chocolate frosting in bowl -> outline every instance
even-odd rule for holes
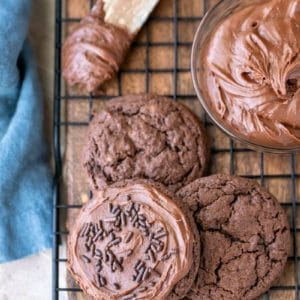
[[[73,86],[75,85],[89,92],[95,91],[100,87],[102,83],[112,78],[118,72],[119,67],[122,63],[134,37],[125,27],[123,28],[104,22],[103,4],[102,0],[98,0],[90,14],[82,20],[78,28],[72,34],[67,37],[62,50],[63,70],[63,75],[69,85]]]
[[[252,143],[273,148],[294,148],[300,146],[300,93],[300,0],[269,0],[258,3],[242,6],[219,23],[206,42],[200,53],[200,88],[203,96],[214,116],[229,129]]]
[[[119,187],[112,187],[98,192],[95,198],[82,209],[71,233],[68,243],[68,267],[77,282],[87,294],[96,299],[166,299],[176,284],[188,274],[193,264],[193,246],[196,242],[185,215],[177,205],[167,196],[149,185],[136,183]]]

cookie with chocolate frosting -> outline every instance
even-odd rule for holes
[[[172,194],[160,185],[144,181],[135,182],[127,181],[97,192],[92,200],[83,207],[70,233],[68,241],[68,268],[76,281],[86,294],[96,299],[120,299],[124,300],[137,299],[180,299],[184,297],[192,285],[197,274],[200,260],[199,234],[190,212],[179,204]]]
[[[154,95],[134,95],[117,98],[109,101],[102,110],[94,117],[90,125],[88,137],[84,154],[84,166],[87,172],[93,189],[98,189],[122,180],[139,178],[153,180],[161,183],[172,190],[176,190],[197,178],[202,176],[207,166],[208,156],[207,138],[204,129],[195,115],[185,106],[167,98]]]
[[[215,175],[199,179],[178,191],[177,195],[188,205],[193,213],[200,232],[201,245],[202,249],[198,277],[187,298],[188,299],[206,299],[246,300],[255,299],[268,290],[282,272],[286,263],[290,248],[290,232],[286,214],[274,197],[263,188],[258,185],[255,181],[226,175]]]

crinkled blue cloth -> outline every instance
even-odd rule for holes
[[[51,220],[52,177],[48,161],[48,152],[43,136],[43,101],[40,91],[35,62],[30,49],[26,42],[26,38],[30,13],[31,1],[27,0],[7,0],[1,1],[0,10],[0,263],[20,258],[40,251],[51,246],[51,233],[52,229]]]

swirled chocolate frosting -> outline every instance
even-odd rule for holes
[[[69,240],[69,269],[78,283],[86,293],[96,299],[166,299],[173,288],[190,271],[193,261],[193,248],[194,238],[185,216],[172,200],[152,187],[144,184],[134,184],[111,188],[99,192],[94,200],[87,204],[82,210],[71,233]]]
[[[99,0],[95,5],[90,14],[82,20],[78,28],[72,34],[68,36],[63,46],[62,52],[63,66],[63,76],[70,86],[77,86],[89,92],[92,92],[98,89],[102,83],[114,77],[123,61],[133,39],[133,35],[129,33],[126,27],[122,28],[105,22],[104,20],[103,1]]]
[[[219,23],[217,27],[210,36],[201,52],[201,78],[200,83],[202,92],[205,98],[213,112],[221,122],[225,123],[226,127],[252,142],[265,146],[279,148],[300,146],[300,53],[300,0],[266,0],[259,3],[247,5],[236,11]]]

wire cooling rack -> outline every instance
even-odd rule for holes
[[[192,0],[161,0],[161,5],[151,17],[143,30],[143,38],[137,40],[133,45],[131,51],[139,49],[144,51],[142,67],[122,68],[115,83],[114,93],[109,92],[104,96],[86,95],[66,92],[63,86],[61,67],[61,49],[66,28],[71,24],[75,25],[79,22],[80,18],[67,15],[66,8],[72,0],[56,0],[55,35],[55,75],[54,128],[55,166],[56,168],[53,203],[53,299],[65,299],[69,293],[76,294],[82,292],[78,287],[61,285],[61,269],[65,268],[66,260],[60,253],[59,246],[69,233],[64,228],[66,212],[72,209],[78,209],[82,206],[69,201],[63,192],[63,169],[65,162],[64,152],[65,148],[66,128],[72,129],[73,133],[83,127],[87,127],[93,111],[99,102],[119,95],[137,92],[135,83],[138,82],[142,92],[155,92],[163,94],[185,103],[201,116],[212,139],[212,156],[210,173],[223,172],[255,179],[267,187],[278,198],[289,217],[293,241],[291,247],[291,252],[286,269],[282,277],[262,299],[282,299],[286,300],[299,298],[299,246],[300,220],[297,216],[299,203],[299,187],[300,170],[297,165],[297,154],[280,155],[257,153],[247,149],[242,145],[231,140],[220,132],[211,122],[205,114],[201,113],[201,109],[191,86],[189,62],[189,54],[192,43],[191,38],[185,38],[190,31],[194,32],[203,15],[216,1]],[[74,120],[64,116],[64,107],[69,104],[79,103],[88,109],[83,109],[86,116],[85,120]],[[154,36],[152,30],[171,27],[171,31],[166,29],[167,39],[161,39]],[[171,66],[155,63],[163,52],[168,50],[166,59],[170,61]],[[168,13],[164,15],[159,12],[168,6]],[[193,12],[193,6],[199,10]],[[91,0],[90,6],[94,5]],[[159,81],[164,82],[159,85]],[[131,89],[126,88],[131,85]]]

